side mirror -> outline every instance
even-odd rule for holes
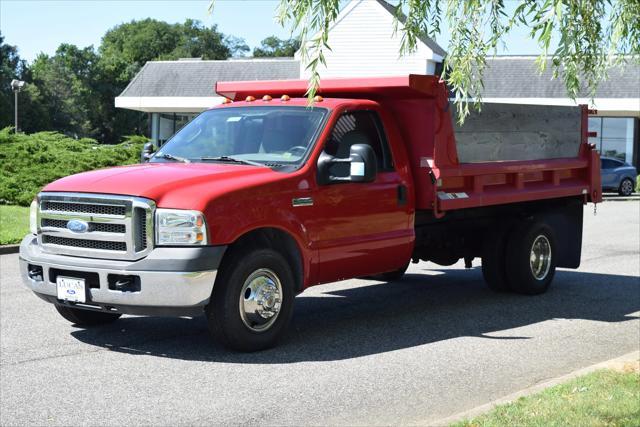
[[[155,151],[155,147],[153,143],[148,143],[144,144],[143,149],[141,155],[141,163],[148,162],[152,155]]]
[[[374,181],[377,173],[377,161],[375,153],[372,147],[366,144],[354,144],[350,150],[350,178],[351,182],[370,182]]]
[[[330,155],[323,151],[318,160],[317,166],[318,172],[317,177],[319,185],[324,185],[339,182],[371,182],[375,180],[377,169],[377,162],[375,153],[370,145],[364,144],[354,144],[350,149],[350,154],[349,158],[340,159]],[[348,177],[331,176],[330,169],[331,165],[339,163],[348,163],[350,166],[350,173]]]

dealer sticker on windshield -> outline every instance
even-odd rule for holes
[[[79,302],[83,303],[86,302],[86,294],[85,279],[71,278],[70,277],[58,276],[56,280],[57,286],[57,299],[72,302]]]

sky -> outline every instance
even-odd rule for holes
[[[101,38],[107,30],[121,23],[150,17],[171,23],[182,22],[188,18],[200,20],[206,25],[216,24],[221,32],[245,39],[251,48],[259,46],[261,40],[271,35],[288,39],[290,31],[276,23],[274,17],[278,0],[217,0],[213,15],[207,12],[209,0],[83,0],[72,1],[46,0],[0,0],[0,30],[7,44],[18,46],[20,57],[30,62],[41,52],[52,55],[61,43],[71,43],[80,47],[99,46]],[[539,50],[535,43],[527,38],[525,29],[516,29],[506,41],[509,50],[499,48],[498,54],[537,54]],[[446,51],[448,42],[445,26],[442,33],[436,40]]]

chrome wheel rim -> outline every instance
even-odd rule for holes
[[[246,327],[255,332],[262,332],[268,330],[275,322],[281,310],[282,296],[282,285],[277,275],[271,270],[262,268],[255,271],[248,276],[244,283],[240,294],[239,303],[240,316]]]
[[[536,280],[544,280],[547,276],[550,269],[552,253],[550,243],[547,237],[543,235],[539,235],[535,239],[532,245],[530,253],[530,267],[532,274]]]
[[[624,195],[628,195],[632,193],[633,187],[632,189],[632,184],[629,180],[625,180],[622,184],[622,192]]]

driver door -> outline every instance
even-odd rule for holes
[[[377,111],[369,109],[365,110],[344,112],[338,120],[324,148],[325,152],[337,158],[348,158],[351,144],[370,144],[376,154],[378,170],[374,182],[335,182],[317,187],[314,196],[314,206],[317,210],[315,217],[314,235],[319,261],[317,272],[318,283],[322,283],[399,269],[410,259],[414,240],[413,213],[407,202],[407,183],[395,169],[384,129]],[[333,164],[330,175],[349,178],[350,164]]]

